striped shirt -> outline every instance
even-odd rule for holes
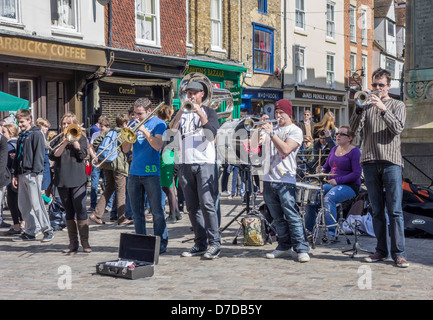
[[[362,153],[360,161],[362,163],[373,161],[386,161],[403,167],[403,161],[401,153],[401,142],[400,135],[404,128],[406,116],[406,109],[405,104],[401,101],[390,98],[383,100],[386,110],[383,115],[381,111],[372,105],[368,105],[361,108],[357,108],[350,118],[350,127],[356,134],[363,128],[363,140]]]

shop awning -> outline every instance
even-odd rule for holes
[[[0,111],[17,111],[20,109],[29,109],[29,101],[14,96],[0,91]]]
[[[208,68],[222,70],[236,72],[242,73],[247,71],[247,68],[244,67],[239,65],[225,64],[206,61],[196,60],[190,60],[189,62],[189,66]]]

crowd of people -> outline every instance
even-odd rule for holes
[[[169,238],[167,223],[175,223],[181,219],[185,202],[194,235],[194,244],[190,249],[182,253],[182,257],[202,256],[207,259],[216,259],[221,253],[221,217],[219,198],[226,195],[230,200],[237,194],[245,197],[245,188],[257,194],[263,193],[263,198],[273,219],[272,223],[276,231],[278,244],[275,250],[267,254],[266,258],[271,259],[294,254],[299,262],[309,262],[309,245],[304,228],[312,230],[318,207],[310,206],[305,217],[300,214],[297,204],[296,180],[312,173],[326,173],[331,175],[324,186],[324,210],[328,212],[327,225],[336,220],[336,207],[338,203],[355,198],[360,188],[362,170],[371,205],[377,243],[376,252],[367,258],[367,262],[383,261],[390,255],[399,267],[407,267],[401,206],[402,188],[402,160],[400,150],[400,137],[405,121],[405,105],[400,101],[391,99],[388,94],[391,78],[389,72],[379,68],[372,75],[373,88],[380,90],[380,96],[372,95],[368,105],[359,105],[350,120],[350,124],[337,127],[332,112],[326,112],[321,122],[315,123],[311,120],[311,110],[305,110],[302,121],[294,122],[291,102],[285,98],[276,102],[274,116],[279,125],[264,120],[252,134],[251,148],[261,148],[263,156],[262,188],[259,174],[250,179],[242,178],[238,192],[238,167],[224,162],[218,163],[215,143],[219,126],[218,117],[214,109],[201,105],[206,91],[200,82],[190,82],[186,88],[187,96],[192,105],[191,110],[178,109],[174,114],[171,106],[165,105],[155,114],[151,101],[146,98],[137,99],[128,114],[118,114],[113,127],[109,118],[102,115],[86,136],[85,129],[75,140],[62,133],[51,139],[46,135],[50,124],[46,119],[33,120],[29,110],[19,110],[16,114],[16,123],[3,124],[0,145],[0,167],[4,173],[0,175],[0,187],[5,187],[13,224],[7,234],[17,236],[13,241],[32,241],[41,232],[43,242],[53,241],[54,233],[42,196],[59,197],[65,210],[69,244],[62,252],[68,253],[78,251],[80,242],[84,252],[90,253],[89,220],[101,225],[107,207],[111,207],[112,217],[119,225],[133,224],[136,234],[146,234],[146,207],[151,212],[153,223],[153,233],[161,238],[160,253],[166,252]],[[75,114],[68,112],[60,120],[60,133],[72,125],[80,126]],[[135,143],[121,138],[124,128],[135,129]],[[355,132],[365,131],[362,151],[354,145]],[[388,249],[386,215],[390,217],[391,245]],[[87,210],[87,187],[90,179],[90,209]],[[105,187],[98,200],[98,186],[102,178]],[[232,174],[232,191],[228,191],[228,176]],[[329,232],[335,235],[335,227],[329,227]],[[170,212],[165,213],[166,198]],[[113,150],[107,156],[106,150]]]

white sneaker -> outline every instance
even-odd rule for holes
[[[270,253],[268,253],[266,254],[266,258],[269,259],[273,259],[281,257],[288,256],[291,254],[291,249],[285,250],[277,250],[277,249]]]
[[[297,257],[298,262],[302,263],[306,262],[309,262],[310,261],[310,257],[309,257],[308,253],[299,253],[298,252]]]
[[[223,191],[225,192],[221,192],[221,196],[224,197],[226,197],[231,195],[231,192],[227,191]]]

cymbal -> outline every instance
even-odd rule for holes
[[[304,176],[311,178],[322,178],[332,176],[336,175],[335,174],[323,173],[318,173],[316,174],[307,174]]]

